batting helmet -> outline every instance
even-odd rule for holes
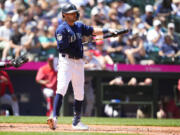
[[[69,3],[67,4],[66,5],[62,7],[62,15],[68,13],[75,13],[76,11],[77,15],[77,19],[79,19],[79,12],[74,4]],[[64,16],[63,15],[63,17],[64,17]]]

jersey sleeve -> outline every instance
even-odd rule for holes
[[[36,81],[39,81],[43,79],[44,78],[43,67],[41,67],[38,71],[36,75]]]
[[[61,27],[57,29],[55,33],[55,37],[57,42],[57,48],[60,49],[64,49],[68,48],[68,38],[67,33],[65,28],[61,28]]]
[[[93,27],[85,25],[86,24],[82,24],[82,35],[87,36],[88,36],[92,35],[93,31]]]
[[[13,94],[14,94],[14,90],[13,85],[8,74],[5,72],[4,73],[4,77],[6,77],[8,81],[8,83],[6,84],[8,88],[10,93]]]

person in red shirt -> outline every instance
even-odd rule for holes
[[[36,82],[40,84],[42,87],[42,91],[44,96],[45,96],[47,104],[47,111],[46,116],[50,116],[52,114],[53,108],[53,99],[55,95],[55,93],[57,86],[57,72],[54,67],[53,60],[54,60],[54,56],[52,54],[48,59],[46,64],[39,68],[36,76]]]
[[[175,102],[174,99],[169,98],[171,97],[165,96],[164,97],[161,102],[160,107],[160,109],[157,113],[157,118],[180,118],[180,109],[177,107]]]
[[[178,79],[178,83],[177,87],[178,91],[178,100],[180,103],[180,79]]]
[[[19,108],[16,96],[15,95],[13,86],[11,81],[7,73],[8,72],[2,71],[0,71],[0,104],[6,104],[11,106],[13,111],[13,115],[18,116],[19,114]],[[6,93],[6,89],[7,87],[11,95],[10,95]]]

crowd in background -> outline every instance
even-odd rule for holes
[[[129,29],[129,33],[116,37],[98,41],[94,43],[90,43],[88,46],[89,51],[100,60],[100,62],[105,64],[107,63],[112,64],[118,62],[118,63],[139,64],[157,64],[161,63],[176,64],[180,63],[179,57],[180,53],[179,49],[180,45],[178,34],[175,34],[177,26],[173,23],[172,16],[180,17],[180,4],[179,0],[158,0],[153,4],[146,4],[143,11],[138,7],[128,4],[129,0],[75,0],[77,1],[69,0],[2,0],[0,3],[0,44],[1,60],[5,61],[23,54],[27,52],[30,61],[42,61],[47,60],[48,56],[51,54],[58,56],[57,46],[54,35],[56,29],[63,21],[60,11],[62,6],[67,2],[71,2],[77,6],[80,13],[80,17],[79,21],[81,21],[88,25],[119,29],[124,28]],[[86,41],[94,37],[83,38]]]

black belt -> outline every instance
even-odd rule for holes
[[[73,59],[77,59],[75,60],[82,59],[80,57],[68,55],[69,54],[62,54],[62,57],[67,57]]]

